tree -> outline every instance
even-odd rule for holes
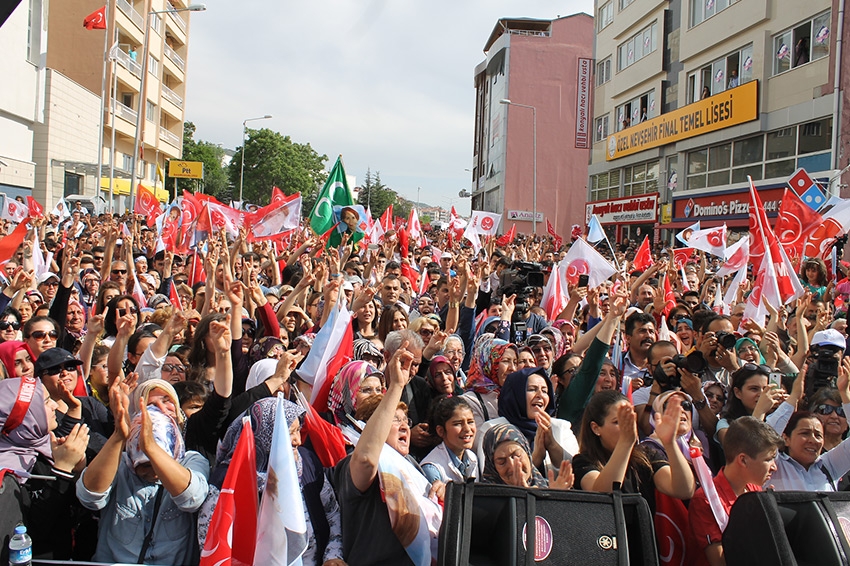
[[[225,153],[221,146],[205,141],[194,141],[196,126],[188,120],[184,125],[182,161],[201,161],[204,165],[204,178],[202,182],[205,193],[210,194],[220,199],[227,198],[228,180],[222,164]],[[182,195],[182,190],[198,191],[199,182],[193,179],[181,179],[176,179],[178,191],[177,196]],[[169,192],[173,191],[175,178],[166,177],[165,187]]]
[[[373,218],[379,218],[389,206],[397,203],[399,198],[395,191],[385,186],[381,181],[379,171],[372,175],[368,168],[365,178],[360,190],[357,202],[365,207],[369,207],[372,213]],[[394,214],[398,216],[397,205],[394,208]]]
[[[229,168],[229,176],[235,199],[239,196],[240,178],[243,149],[245,154],[244,171],[243,201],[266,206],[269,202],[273,185],[279,187],[285,194],[290,195],[300,191],[303,201],[302,210],[311,210],[307,205],[310,196],[315,200],[315,195],[327,177],[323,167],[328,156],[319,154],[308,144],[294,143],[289,136],[285,136],[266,128],[258,130],[249,130],[244,148],[238,148],[231,161]]]

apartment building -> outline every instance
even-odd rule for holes
[[[472,182],[472,209],[501,213],[503,217],[501,229],[506,232],[515,223],[519,232],[530,233],[535,226],[538,234],[545,234],[547,219],[562,237],[567,238],[572,225],[583,223],[591,129],[593,17],[580,13],[554,19],[503,18],[498,21],[484,47],[486,58],[474,70],[474,81],[476,92]]]
[[[80,25],[86,16],[104,5],[102,0],[82,0],[74,2],[50,2],[49,48],[46,65],[100,96],[101,91],[105,33],[107,50],[114,58],[107,66],[103,140],[101,149],[103,166],[100,184],[106,198],[110,184],[110,165],[114,165],[114,178],[111,182],[115,206],[122,209],[129,194],[137,119],[141,111],[141,158],[137,160],[136,179],[151,189],[156,189],[161,201],[168,198],[158,171],[166,171],[166,160],[181,156],[186,86],[186,79],[189,32],[189,12],[183,11],[189,4],[183,0],[107,0],[107,30],[85,30]],[[99,160],[96,153],[88,161],[90,177],[84,176],[75,188],[65,182],[63,194],[78,193],[94,196],[97,186],[96,171],[89,168]],[[142,75],[146,72],[145,91],[142,96]],[[148,58],[144,60],[146,31]]]
[[[670,241],[674,232],[699,220],[704,228],[725,223],[733,230],[747,230],[748,176],[752,177],[769,216],[775,216],[787,181],[801,167],[820,185],[821,192],[849,196],[837,174],[848,164],[846,98],[841,95],[847,87],[850,63],[846,56],[847,25],[843,28],[844,42],[837,42],[843,0],[810,0],[802,3],[777,0],[600,0],[596,1],[595,80],[593,135],[585,220],[597,213],[610,237],[639,239],[645,234]]]

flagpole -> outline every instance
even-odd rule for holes
[[[103,164],[103,153],[104,129],[105,125],[104,121],[106,88],[107,78],[107,64],[108,60],[107,51],[109,32],[108,26],[110,11],[110,3],[106,1],[105,8],[105,18],[107,22],[107,28],[104,32],[103,47],[103,53],[101,95],[101,99],[99,121],[99,130],[97,151],[98,152],[96,186],[96,196],[102,198],[102,190],[101,183]]]
[[[110,157],[110,168],[108,192],[109,198],[109,205],[108,209],[111,214],[114,210],[114,196],[113,185],[115,166],[115,150],[116,134],[115,123],[116,105],[117,83],[117,59],[112,59],[112,80],[111,101],[111,134]]]

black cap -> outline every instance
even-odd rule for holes
[[[78,359],[70,352],[61,348],[51,348],[43,352],[36,360],[34,370],[34,375],[39,376],[44,370],[57,367],[69,362],[74,362],[78,365],[82,365],[83,362]]]

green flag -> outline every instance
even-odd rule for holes
[[[332,228],[339,219],[335,219],[333,210],[334,206],[348,206],[354,204],[353,196],[348,186],[341,156],[339,156],[326,181],[310,214],[310,226],[315,234],[322,235]],[[331,234],[328,244],[333,247],[338,247],[341,242],[341,235],[337,230]]]

